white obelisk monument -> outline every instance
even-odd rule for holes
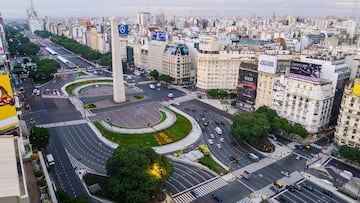
[[[117,19],[113,16],[111,19],[111,25],[112,55],[112,63],[113,83],[113,92],[114,102],[117,103],[121,103],[126,101],[124,84],[123,73],[121,56],[120,51],[120,46],[119,35]]]

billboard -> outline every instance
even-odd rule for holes
[[[238,101],[248,104],[253,105],[255,104],[256,94],[257,80],[258,74],[255,72],[250,71],[246,70],[241,70],[240,68],[239,72],[239,76],[237,93],[237,97]]]
[[[276,56],[266,55],[261,55],[260,57],[259,55],[258,70],[259,71],[274,74],[276,73],[277,63],[277,58]]]
[[[360,96],[360,78],[354,80],[354,84],[352,94],[355,96]]]
[[[320,75],[321,73],[321,65],[308,63],[296,61],[291,61],[290,70],[290,78],[300,79],[312,82],[319,83],[321,79]]]
[[[119,25],[118,26],[118,32],[120,36],[124,36],[128,35],[128,31],[129,33],[128,29],[128,25],[126,24],[121,24]]]
[[[0,75],[0,131],[2,131],[16,126],[19,125],[19,121],[17,115],[15,105],[14,107],[15,102],[10,82],[10,79],[8,74],[3,74],[5,75]]]
[[[87,26],[91,26],[92,22],[91,24],[91,21],[85,21],[85,25]]]
[[[166,36],[165,32],[157,31],[153,32],[152,31],[151,39],[153,40],[162,41],[166,41]]]

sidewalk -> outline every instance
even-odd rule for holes
[[[229,113],[233,115],[238,112],[239,112],[239,110],[233,107],[232,108],[230,104],[222,104],[220,100],[214,99],[197,99],[200,101],[210,105],[218,109]]]

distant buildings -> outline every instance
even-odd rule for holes
[[[39,19],[37,13],[34,8],[33,3],[31,0],[31,6],[27,11],[27,18],[30,31],[30,32],[34,33],[37,30],[43,31],[44,29],[44,24],[43,20]]]

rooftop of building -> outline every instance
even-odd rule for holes
[[[0,136],[0,162],[2,166],[2,171],[0,174],[0,197],[16,196],[20,196],[24,194],[23,176],[18,175],[23,173],[22,168],[20,162],[22,161],[19,157],[17,140],[10,136]]]
[[[164,53],[171,55],[178,55],[176,54],[185,55],[189,55],[189,51],[188,47],[184,44],[178,44],[174,45],[167,45],[165,48]]]
[[[258,63],[241,62],[240,65],[240,69],[248,69],[252,70],[257,71],[258,67]]]

